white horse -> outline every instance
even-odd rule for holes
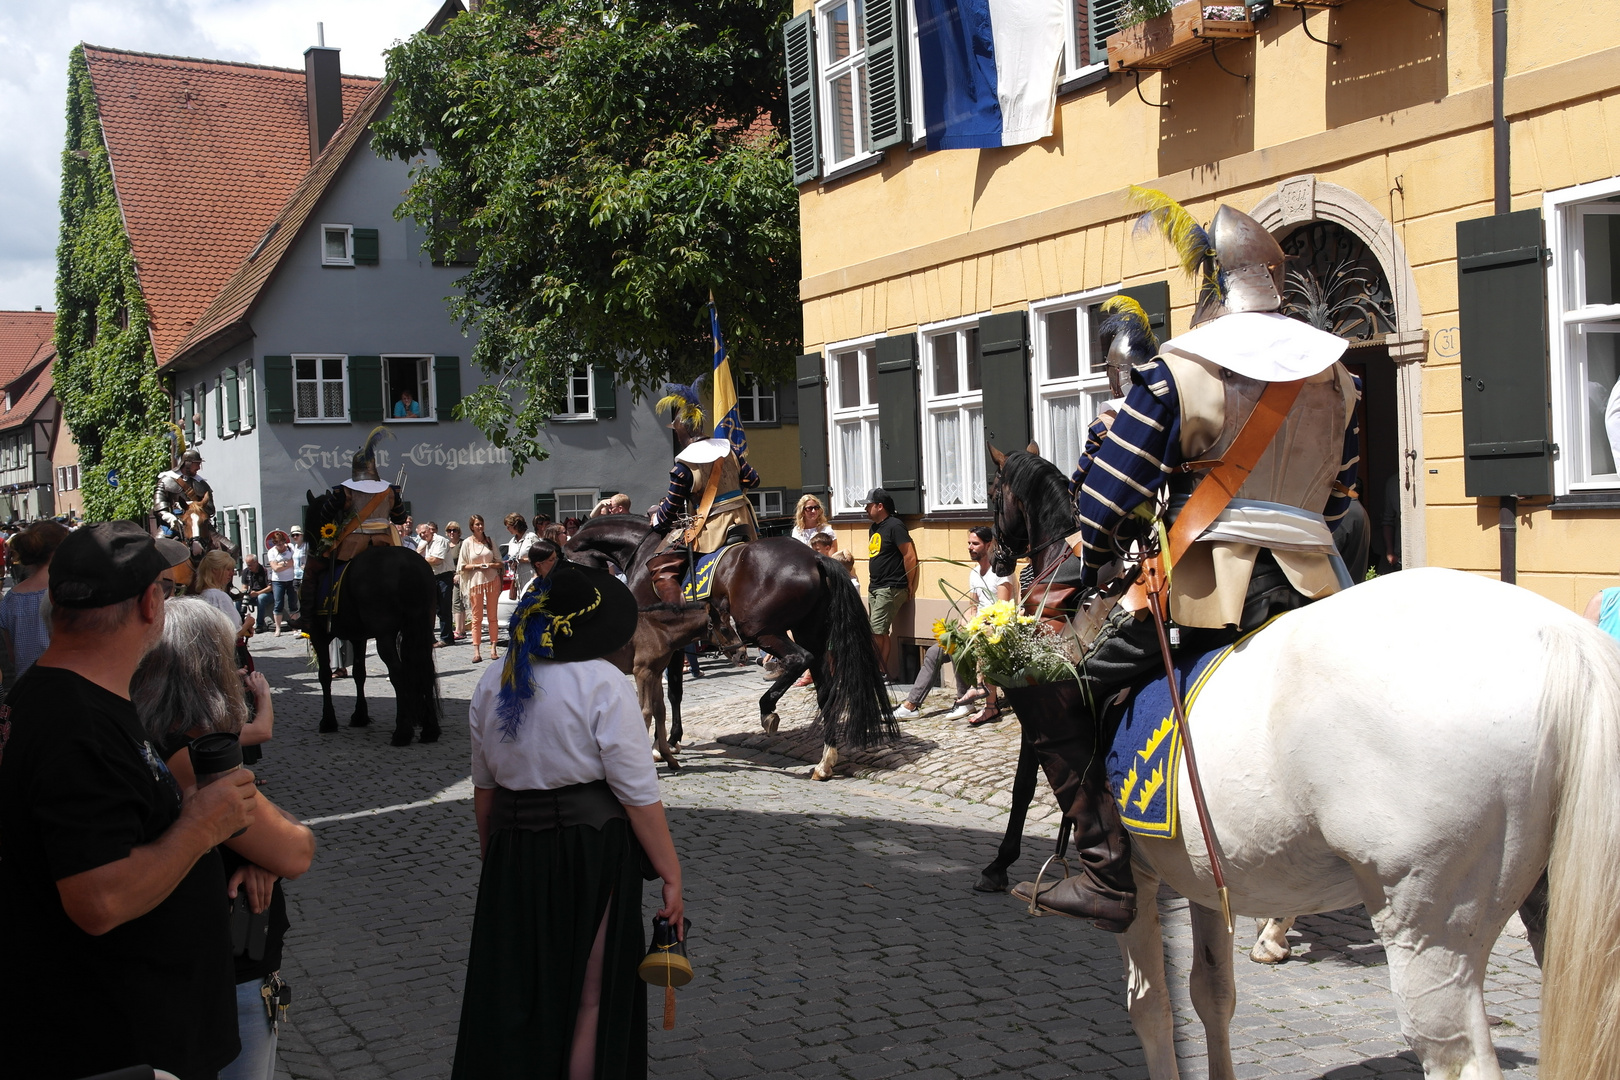
[[[1540,1076],[1545,1080],[1620,1079],[1620,648],[1581,618],[1525,590],[1454,571],[1421,569],[1377,579],[1288,615],[1235,651],[1204,686],[1189,720],[1235,912],[1260,917],[1328,911],[1364,903],[1385,949],[1401,1027],[1430,1080],[1499,1080],[1501,1073],[1488,1032],[1482,987],[1491,946],[1545,871],[1550,875],[1550,904],[1544,957]],[[1131,839],[1141,907],[1122,940],[1132,1023],[1144,1043],[1151,1080],[1178,1078],[1160,922],[1152,899],[1161,880],[1193,902],[1191,1000],[1206,1029],[1210,1080],[1233,1078],[1228,1028],[1235,1006],[1232,939],[1224,925],[1188,783],[1182,771],[1178,839]]]

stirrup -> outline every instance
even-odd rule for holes
[[[1063,881],[1073,874],[1067,858],[1067,850],[1073,827],[1073,821],[1065,815],[1061,820],[1060,830],[1055,850],[1044,862],[1034,881],[1027,913],[1037,918],[1052,914],[1038,907],[1038,901],[1042,893],[1042,880],[1054,861],[1061,863],[1064,872]]]

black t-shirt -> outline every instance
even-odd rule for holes
[[[256,569],[245,566],[241,571],[241,577],[244,589],[250,592],[256,592],[270,587],[270,581],[267,569],[261,565]]]
[[[0,1051],[7,1075],[69,1079],[146,1063],[188,1079],[213,1076],[239,1053],[224,871],[218,852],[208,852],[155,909],[96,938],[84,932],[65,914],[55,882],[127,857],[134,848],[156,841],[180,815],[180,792],[159,755],[143,736],[132,703],[69,671],[37,664],[18,680],[8,699],[10,731],[0,769]]]
[[[900,545],[912,543],[908,530],[897,516],[889,515],[881,522],[871,524],[869,528],[869,588],[891,588],[910,589]]]

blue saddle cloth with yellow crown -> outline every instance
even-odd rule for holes
[[[1162,676],[1140,688],[1127,703],[1106,758],[1106,776],[1126,830],[1145,837],[1174,838],[1179,828],[1178,783],[1182,752],[1181,736],[1176,728],[1167,677]],[[1194,705],[1201,688],[1240,641],[1201,654],[1177,655],[1174,663],[1178,684],[1191,723],[1195,721]]]
[[[688,601],[700,601],[708,598],[712,590],[715,572],[721,560],[727,553],[740,546],[742,543],[730,543],[713,552],[699,556],[691,563],[682,583],[683,598]]]

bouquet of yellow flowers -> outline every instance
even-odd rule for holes
[[[1022,614],[1014,601],[999,601],[979,609],[966,623],[941,618],[932,626],[936,640],[969,682],[980,678],[1001,687],[1023,687],[1078,678],[1072,640],[1048,627],[1036,617]]]

